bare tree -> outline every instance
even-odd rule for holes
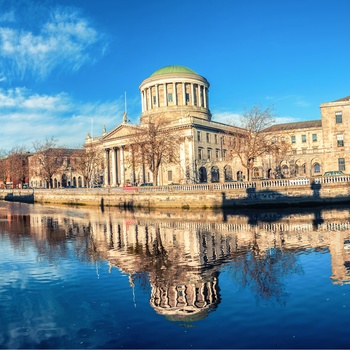
[[[87,187],[91,187],[94,185],[100,185],[100,177],[103,172],[104,168],[104,164],[103,151],[96,146],[91,146],[84,150],[76,150],[72,155],[75,171],[82,176]]]
[[[25,146],[15,146],[9,151],[6,162],[7,164],[6,169],[7,167],[7,174],[11,181],[14,186],[21,186],[28,181],[29,173],[28,158],[30,154],[28,150]]]
[[[231,146],[229,150],[232,157],[237,156],[241,162],[242,166],[246,168],[248,172],[248,179],[250,182],[254,163],[258,158],[268,154],[273,156],[279,159],[289,148],[287,142],[281,138],[264,131],[275,122],[274,115],[272,107],[268,107],[263,109],[259,106],[254,106],[251,110],[244,112],[240,119],[240,127],[245,130],[244,134],[240,137],[236,138],[235,142]]]
[[[154,184],[158,186],[158,176],[160,165],[174,163],[178,162],[179,154],[179,147],[181,139],[174,129],[172,129],[164,118],[158,117],[153,119],[150,117],[147,123],[141,125],[133,138],[133,143],[130,154],[133,159],[131,164],[137,164],[143,167],[147,167],[152,172]]]
[[[0,149],[0,185],[5,188],[8,175],[8,167],[7,169],[8,162],[6,158],[7,158],[8,152],[4,149]]]
[[[34,141],[33,145],[36,155],[38,162],[39,172],[39,176],[48,183],[49,188],[52,188],[52,178],[55,173],[62,167],[66,151],[66,147],[58,146],[57,140],[52,137],[49,139],[48,137],[44,142],[38,141]]]

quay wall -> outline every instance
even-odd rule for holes
[[[183,185],[156,187],[118,188],[108,188],[30,189],[0,190],[0,200],[7,200],[25,202],[97,206],[113,206],[129,208],[198,208],[203,209],[207,208],[270,207],[303,206],[343,203],[350,202],[350,177],[344,181],[334,181],[324,180],[314,181],[306,180],[298,183],[287,180],[274,180],[244,183],[217,184]]]

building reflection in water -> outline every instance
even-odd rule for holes
[[[57,259],[68,254],[70,245],[74,244],[74,253],[82,260],[98,261],[107,260],[111,269],[116,268],[129,275],[131,288],[137,280],[151,287],[150,304],[157,313],[165,316],[170,320],[193,321],[205,317],[219,306],[221,300],[219,282],[219,273],[223,268],[228,269],[235,283],[249,287],[261,298],[285,302],[284,279],[287,275],[301,273],[296,254],[304,250],[329,251],[331,255],[332,273],[330,277],[335,284],[349,283],[350,269],[350,211],[346,209],[314,210],[299,212],[260,212],[235,214],[205,211],[192,212],[188,211],[123,212],[111,208],[102,212],[95,210],[32,207],[29,213],[17,212],[12,209],[10,214],[0,211],[0,222],[1,232],[11,232],[10,238],[14,247],[20,250],[23,243],[23,237],[30,237],[35,243],[38,253],[38,259]]]

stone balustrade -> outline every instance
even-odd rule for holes
[[[82,205],[132,207],[203,208],[236,207],[253,206],[262,207],[275,205],[279,206],[321,204],[341,203],[350,202],[350,176],[285,179],[263,180],[248,182],[239,182],[217,183],[159,186],[155,186],[93,188],[45,189],[28,189],[0,190],[0,199],[18,201],[23,201],[31,195],[30,199],[40,203],[56,203],[76,205]]]

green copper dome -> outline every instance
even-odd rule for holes
[[[170,66],[166,66],[164,67],[159,69],[152,74],[151,77],[164,74],[181,73],[186,73],[193,74],[197,75],[197,73],[190,69],[186,67],[177,65],[172,65]]]

